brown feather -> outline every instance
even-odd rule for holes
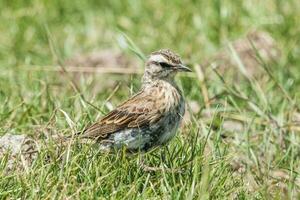
[[[140,128],[148,125],[158,120],[162,116],[157,114],[161,108],[155,107],[155,102],[157,98],[157,95],[152,95],[155,94],[156,86],[149,91],[145,92],[143,91],[135,95],[125,102],[109,113],[99,121],[95,123],[86,129],[83,133],[82,137],[90,138],[107,139],[108,136],[113,133],[121,130],[125,128]]]

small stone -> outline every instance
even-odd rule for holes
[[[222,127],[225,131],[234,132],[242,132],[244,128],[243,124],[237,121],[229,120],[227,120],[223,122]]]
[[[11,151],[12,154],[16,154],[20,152],[21,150],[22,145],[25,140],[26,136],[24,135],[17,135],[7,134],[1,137],[0,138],[0,153],[2,152]]]
[[[196,114],[200,112],[200,106],[198,102],[193,100],[191,101],[188,102],[188,103],[191,110],[194,114]]]
[[[8,153],[7,169],[10,170],[15,166],[20,167],[26,168],[31,165],[33,161],[37,158],[37,146],[35,142],[27,136],[25,135],[19,135],[7,134],[1,137],[0,138],[0,158],[7,154]]]

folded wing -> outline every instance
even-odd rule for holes
[[[103,118],[86,129],[83,133],[82,137],[96,139],[100,140],[108,138],[110,134],[111,134],[126,128],[141,128],[149,125],[159,120],[162,116],[160,110],[157,105],[157,98],[150,92],[148,93],[140,92],[119,106],[114,110],[109,113]]]

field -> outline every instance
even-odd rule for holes
[[[35,144],[34,151],[13,156],[11,152],[0,152],[0,199],[191,199],[300,199],[300,193],[300,55],[300,0],[255,0],[237,1],[221,0],[205,1],[186,0],[162,1],[115,0],[105,1],[56,0],[46,1],[30,0],[26,1],[0,0],[0,135],[25,135]],[[65,144],[58,142],[61,137],[77,132],[98,119],[118,104],[139,90],[144,57],[153,51],[167,47],[178,53],[194,72],[176,79],[186,98],[188,109],[181,128],[176,137],[168,145],[144,154],[128,155],[124,150],[110,154],[99,151],[96,144],[84,144],[75,139]],[[254,42],[247,39],[247,33],[266,33],[272,45],[263,44],[259,47]],[[238,52],[237,43],[247,43],[256,60]],[[217,58],[224,61],[219,70],[211,63]],[[266,52],[275,52],[274,56],[262,55],[259,48],[264,48]],[[251,64],[244,64],[249,57]],[[29,160],[28,154],[33,154]]]

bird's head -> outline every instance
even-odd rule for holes
[[[179,56],[173,52],[167,49],[164,49],[151,53],[146,63],[145,70],[144,79],[153,80],[159,79],[163,79],[172,80],[177,73],[180,72],[191,72],[191,69],[185,66],[182,62]]]

